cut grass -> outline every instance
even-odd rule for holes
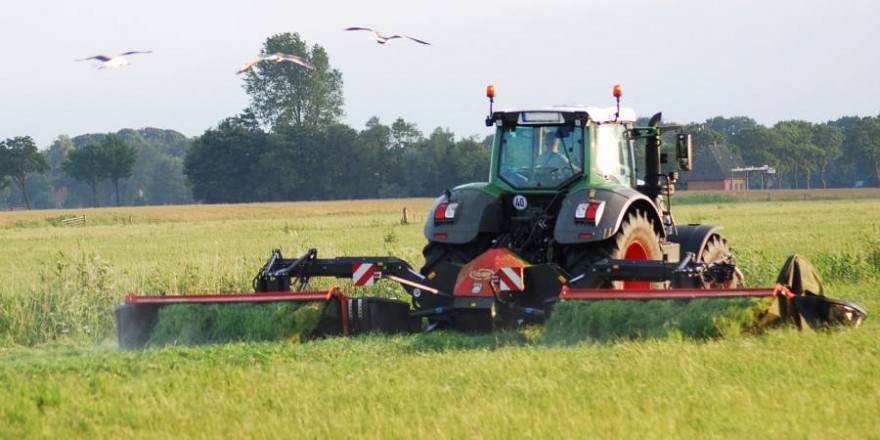
[[[545,326],[542,340],[548,343],[574,343],[586,340],[603,341],[676,338],[707,339],[736,336],[757,330],[757,322],[769,304],[767,300],[752,298],[733,298],[729,299],[703,299],[684,302],[678,301],[623,301],[565,302],[558,304]]]
[[[316,302],[303,304],[283,303],[257,304],[212,304],[208,305],[190,304],[169,305],[160,309],[157,322],[149,341],[150,346],[181,345],[190,345],[237,342],[278,341],[299,342],[308,338],[319,322],[326,304]]]
[[[527,344],[572,344],[584,341],[615,342],[622,340],[685,338],[698,340],[737,336],[743,333],[758,331],[757,324],[769,301],[752,298],[724,299],[683,301],[627,301],[563,302],[556,307],[552,316],[544,326],[521,331],[500,331],[495,334],[476,335],[466,338],[451,337],[449,332],[430,333],[418,340],[417,347],[441,350],[470,348],[488,345],[497,346]],[[304,304],[279,303],[271,304],[170,305],[160,309],[158,321],[149,342],[150,346],[211,344],[215,343],[273,341],[301,342],[307,339],[319,322],[325,303],[316,302]]]

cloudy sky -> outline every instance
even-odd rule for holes
[[[575,1],[481,0],[305,1],[295,0],[205,1],[33,0],[2,2],[0,12],[0,139],[29,134],[44,148],[60,134],[74,135],[147,127],[168,128],[194,137],[249,105],[236,69],[255,56],[268,35],[297,31],[309,44],[321,44],[329,53],[331,65],[344,73],[346,123],[360,129],[374,115],[388,125],[399,116],[416,123],[426,133],[441,125],[459,136],[488,134],[482,122],[486,113],[485,85],[496,84],[498,108],[560,104],[612,105],[612,84],[624,85],[624,104],[645,116],[662,109],[666,120],[682,122],[701,121],[714,116],[749,116],[766,125],[790,118],[821,122],[847,115],[872,116],[880,114],[880,2],[873,0],[655,0]],[[130,57],[133,66],[98,72],[89,63],[72,60],[98,54],[114,54],[129,50],[154,50],[153,54]],[[367,26],[391,33],[404,33],[433,42],[433,47],[398,41],[386,47],[372,43],[368,34],[340,31],[348,26]]]

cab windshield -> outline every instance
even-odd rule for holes
[[[580,126],[565,125],[537,126],[518,125],[510,128],[505,127],[502,131],[500,143],[499,176],[516,189],[550,189],[559,187],[581,173],[583,169],[584,135],[584,128]]]

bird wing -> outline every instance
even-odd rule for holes
[[[405,35],[401,36],[415,42],[426,45],[431,45],[431,43],[418,39],[408,36]]]
[[[280,59],[285,61],[289,61],[306,68],[310,69],[314,69],[315,66],[313,64],[298,56],[285,54],[280,54]]]
[[[123,56],[137,54],[147,54],[152,53],[152,50],[148,50],[150,51],[130,51],[119,54],[118,56]]]
[[[241,66],[237,72],[235,73],[239,74],[243,73],[247,71],[253,67],[255,65],[263,60],[263,58],[262,57],[258,57],[253,60]]]
[[[344,30],[349,31],[359,31],[359,30],[372,32],[378,40],[386,39],[386,37],[374,29],[362,27],[351,27]]]
[[[90,57],[87,58],[77,59],[74,61],[85,61],[94,59],[99,61],[106,62],[110,60],[112,58],[102,55],[98,55]]]

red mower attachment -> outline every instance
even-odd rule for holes
[[[563,286],[559,296],[559,301],[600,301],[635,300],[639,301],[660,300],[686,300],[716,298],[764,297],[774,299],[758,326],[782,323],[793,323],[799,328],[819,328],[839,324],[858,327],[868,314],[861,306],[851,302],[826,297],[824,287],[811,263],[797,255],[791,255],[786,261],[777,279],[776,285],[771,288],[736,288],[716,289],[694,288],[676,288],[663,290],[645,289],[612,290],[606,289],[582,289]]]
[[[356,335],[369,332],[406,333],[442,328],[469,331],[487,331],[495,328],[544,323],[552,314],[557,303],[572,301],[686,301],[697,299],[750,297],[764,297],[773,299],[757,326],[785,323],[814,328],[839,324],[859,326],[867,312],[855,303],[827,298],[814,268],[800,256],[789,256],[774,288],[721,288],[680,287],[665,289],[601,289],[580,287],[584,281],[590,285],[628,280],[670,283],[674,286],[690,286],[707,277],[724,282],[724,277],[734,276],[735,268],[723,263],[696,263],[689,257],[680,262],[621,260],[606,259],[596,262],[588,273],[572,276],[552,263],[530,264],[508,248],[494,248],[486,251],[466,264],[439,263],[425,275],[416,271],[407,263],[394,257],[342,257],[320,260],[315,249],[296,259],[285,259],[277,249],[254,280],[255,294],[166,295],[152,296],[129,295],[116,312],[120,348],[139,349],[152,345],[151,336],[166,309],[185,305],[231,307],[238,305],[283,303],[318,304],[319,314],[303,336],[307,338]],[[385,298],[347,296],[336,288],[325,291],[307,291],[309,279],[316,276],[349,279],[353,284],[368,287],[383,279],[395,281],[411,296],[411,303]]]
[[[148,296],[128,295],[124,304],[116,309],[118,337],[120,348],[127,350],[142,349],[149,345],[152,333],[160,317],[161,310],[167,306],[184,304],[207,305],[262,304],[273,303],[318,303],[323,305],[320,320],[307,337],[314,338],[329,336],[347,336],[378,331],[386,333],[409,332],[410,316],[409,305],[404,302],[379,298],[350,298],[335,287],[325,291],[268,292],[245,294],[227,294]]]

